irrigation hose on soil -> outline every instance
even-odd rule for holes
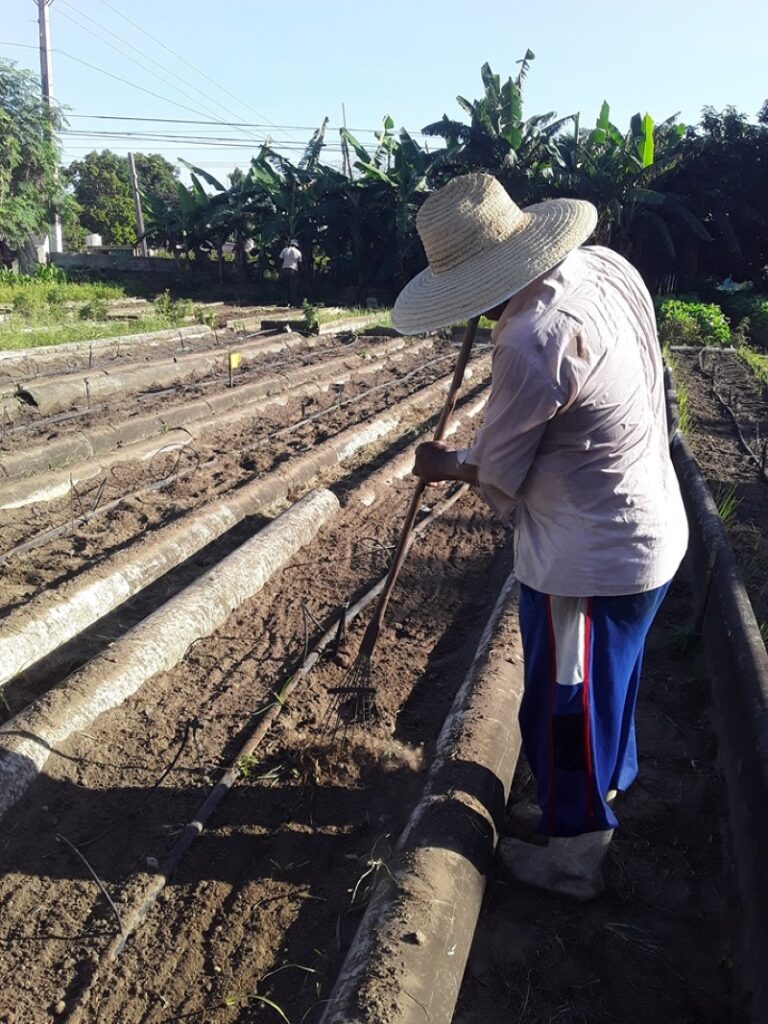
[[[274,700],[263,709],[257,726],[239,749],[230,766],[214,786],[180,834],[159,867],[142,899],[122,916],[122,930],[112,940],[102,954],[86,987],[81,993],[67,1018],[69,1024],[80,1024],[99,971],[118,957],[124,948],[127,941],[144,920],[181,861],[205,827],[208,820],[238,779],[239,764],[256,750],[284,706],[287,699],[318,664],[323,652],[336,639],[340,620],[336,620],[311,648],[301,665],[273,692]],[[418,536],[427,530],[432,523],[450,509],[468,490],[468,485],[462,484],[454,492],[434,506],[431,510],[413,529],[412,537]],[[360,598],[342,613],[346,624],[355,620],[384,590],[388,579],[384,576]]]

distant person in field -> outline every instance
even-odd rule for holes
[[[457,178],[423,204],[416,222],[430,265],[399,294],[392,315],[393,325],[403,333],[422,333],[482,314],[494,321],[492,383],[484,424],[468,449],[456,451],[436,441],[417,448],[414,473],[426,481],[462,480],[475,485],[502,520],[515,519],[515,570],[520,583],[519,615],[524,655],[524,691],[519,718],[525,752],[536,781],[541,833],[550,838],[546,846],[505,838],[499,850],[503,866],[521,882],[587,901],[603,890],[602,865],[617,820],[613,800],[634,781],[638,769],[634,717],[646,635],[687,548],[687,520],[669,452],[661,357],[651,299],[637,271],[614,251],[598,246],[581,247],[595,228],[597,214],[591,203],[563,198],[520,209],[492,175],[474,174]]]
[[[291,239],[286,247],[281,250],[279,257],[281,264],[281,276],[284,282],[287,282],[287,288],[290,305],[297,308],[300,303],[300,268],[302,261],[302,255],[296,239]]]

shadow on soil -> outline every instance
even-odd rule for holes
[[[248,517],[216,540],[203,548],[77,636],[19,675],[4,687],[3,695],[7,703],[6,710],[14,714],[102,651],[142,620],[201,576],[257,533],[270,520],[262,517]]]

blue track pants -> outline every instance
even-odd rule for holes
[[[578,598],[555,597],[521,585],[520,622],[524,654],[524,691],[519,718],[525,752],[536,780],[537,798],[542,814],[539,831],[552,836],[571,836],[615,827],[619,823],[605,798],[609,790],[625,790],[638,774],[634,718],[646,635],[670,584],[654,590],[629,596]]]

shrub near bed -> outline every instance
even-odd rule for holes
[[[664,344],[675,345],[705,345],[724,346],[730,343],[731,337],[729,323],[719,305],[675,299],[666,299],[659,304],[657,314],[660,341]]]
[[[749,316],[747,326],[747,333],[751,342],[755,345],[763,349],[768,349],[768,301],[764,301],[753,309]]]

